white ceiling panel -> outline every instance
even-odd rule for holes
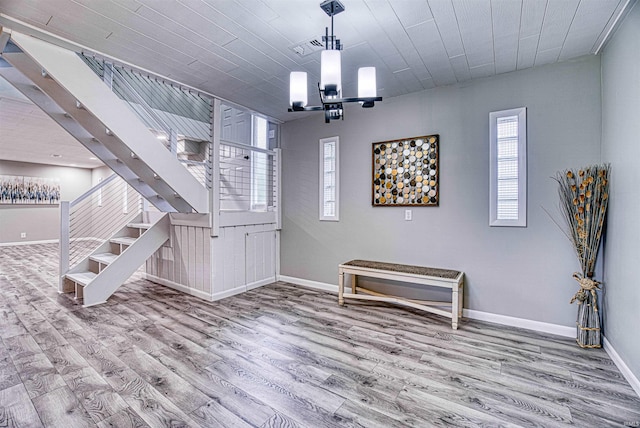
[[[139,1],[135,0],[108,0],[111,2],[127,9],[131,11],[131,12],[135,12],[141,7],[141,3]]]
[[[250,58],[255,59],[253,63],[256,67],[254,71],[256,75],[265,78],[265,79],[276,74],[288,74],[289,70],[269,57],[253,46],[239,39],[237,39],[227,45],[226,48],[235,53],[242,58]]]
[[[519,42],[518,58],[517,63],[517,69],[523,69],[532,67],[534,65],[536,53],[539,37],[538,35],[533,35],[528,37],[520,39]]]
[[[522,7],[522,1],[516,0],[493,0],[491,4],[494,43],[493,50],[494,48],[495,73],[503,73],[515,69],[517,65],[518,49],[518,39],[520,27],[520,18]]]
[[[413,92],[418,92],[425,89],[422,84],[420,80],[412,73],[411,68],[406,70],[394,73],[399,82],[401,82],[403,86],[405,91],[410,93]]]
[[[103,165],[100,161],[90,159],[93,155],[37,107],[29,102],[0,96],[0,159],[67,166],[93,168]],[[0,89],[9,84],[0,78]],[[60,157],[52,157],[52,155],[60,155]]]
[[[431,89],[436,87],[435,82],[434,84],[433,79],[422,79],[421,82],[422,86],[426,89]]]
[[[417,50],[412,48],[411,50],[403,54],[403,56],[408,65],[415,77],[419,79],[419,80],[432,77],[425,65]]]
[[[404,27],[410,27],[421,23],[433,19],[429,6],[426,0],[421,1],[411,0],[393,0],[389,2],[398,18]]]
[[[443,44],[449,57],[454,57],[466,54],[463,46],[457,17],[451,0],[430,0],[429,4],[433,17]]]
[[[10,13],[13,17],[24,20],[29,23],[39,27],[44,27],[51,18],[52,16],[48,9],[34,0],[2,0],[0,7],[4,12],[1,13]]]
[[[471,68],[489,63],[494,61],[493,46],[493,35],[491,9],[491,3],[484,1],[464,1],[454,3],[454,7],[457,18],[461,36],[468,62]]]
[[[287,7],[287,3],[283,1],[276,3],[272,6],[267,5],[264,1],[260,0],[236,0],[237,4],[264,22],[268,22],[273,20],[279,17],[279,10],[283,8]]]
[[[541,31],[538,47],[539,51],[546,51],[557,48],[562,48],[577,10],[580,0],[549,0],[547,7],[545,16]]]
[[[162,29],[165,37],[175,37],[174,34],[180,38],[184,38],[179,42],[186,43],[191,43],[206,47],[213,45],[223,46],[237,38],[236,35],[222,28],[215,23],[180,3],[176,3],[169,16],[160,6],[164,3],[159,2],[153,4],[142,6],[137,10],[136,14],[146,19],[152,24]]]
[[[547,6],[547,0],[523,0],[522,7],[522,11],[520,21],[520,32],[519,36],[521,39],[539,35],[545,15],[545,13]]]
[[[435,21],[427,21],[423,23],[407,29],[410,37],[419,53],[431,76],[436,85],[443,85],[455,83],[456,79],[443,43]]]
[[[455,77],[458,82],[466,81],[471,79],[471,75],[468,63],[465,55],[459,55],[454,57],[449,58],[450,63],[454,71]]]
[[[383,62],[387,65],[391,72],[395,72],[407,69],[408,65],[403,56],[399,53],[396,53],[382,57]]]
[[[495,66],[493,62],[490,63],[470,68],[470,73],[473,79],[491,76],[495,74]]]
[[[543,51],[537,51],[534,66],[539,66],[543,65],[557,62],[560,53],[563,48],[560,47],[556,48]]]

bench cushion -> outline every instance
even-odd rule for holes
[[[373,269],[420,275],[450,279],[457,279],[461,272],[453,270],[434,268],[419,266],[391,263],[363,260],[352,260],[342,264],[345,266],[359,267]]]

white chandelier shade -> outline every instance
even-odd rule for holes
[[[362,67],[358,69],[358,98],[377,97],[376,80],[376,71],[375,67]]]
[[[335,91],[338,91],[335,95],[340,96],[341,92],[341,52],[338,50],[323,50],[321,53],[321,73],[320,90],[326,91],[327,87],[335,86]]]
[[[291,72],[290,77],[290,105],[292,106],[297,105],[301,107],[306,107],[308,102],[307,83],[307,72]]]

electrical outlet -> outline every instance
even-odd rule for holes
[[[405,218],[404,216],[405,221],[411,221],[412,219],[412,210],[405,210]]]
[[[26,232],[21,232],[20,237],[23,239],[25,239],[27,236]]]

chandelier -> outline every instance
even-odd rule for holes
[[[362,67],[358,69],[358,97],[342,97],[341,76],[341,51],[343,47],[339,39],[335,38],[333,24],[335,15],[345,10],[344,5],[338,0],[325,0],[320,6],[331,18],[331,35],[326,27],[323,39],[326,48],[321,53],[321,81],[317,84],[322,106],[307,106],[307,73],[296,71],[290,73],[290,105],[289,112],[300,111],[324,111],[325,117],[325,123],[330,123],[331,120],[344,119],[343,103],[360,102],[363,108],[369,108],[374,107],[376,101],[382,101],[382,97],[377,96],[375,67]]]

